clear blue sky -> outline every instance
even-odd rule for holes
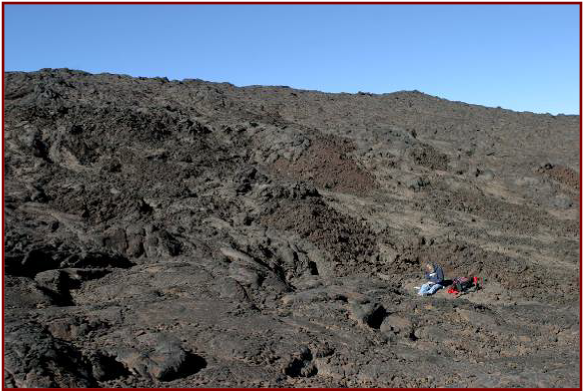
[[[256,84],[280,85],[331,92],[351,92],[364,91],[380,93],[414,89],[449,99],[522,111],[575,114],[579,113],[579,9],[576,5],[227,5],[5,5],[5,70],[32,71],[47,67],[79,69],[94,73],[108,72],[142,76],[165,76],[171,79],[196,78],[212,81],[227,81],[239,86]]]

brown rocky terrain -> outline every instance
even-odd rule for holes
[[[579,116],[522,113],[449,101],[415,91],[384,94],[332,94],[281,87],[244,87],[193,80],[173,81],[66,70],[47,69],[30,73],[5,73],[4,281],[5,385],[13,387],[579,387]],[[456,298],[442,290],[432,297],[417,297],[414,287],[423,283],[422,265],[429,261],[443,265],[447,278],[474,274],[485,280],[482,289]]]

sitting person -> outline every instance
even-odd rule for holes
[[[443,271],[441,267],[434,264],[429,264],[429,262],[426,266],[427,271],[425,274],[425,278],[429,281],[420,287],[418,295],[422,296],[426,296],[434,294],[438,290],[443,288],[442,284],[444,280],[444,276]]]

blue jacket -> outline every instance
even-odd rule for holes
[[[443,271],[441,267],[434,264],[433,263],[434,268],[434,272],[430,273],[426,272],[425,274],[425,278],[432,282],[437,283],[435,284],[440,284],[444,281],[444,276]]]

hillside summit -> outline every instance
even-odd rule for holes
[[[244,87],[193,80],[173,81],[47,68],[36,72],[5,72],[5,243],[5,384],[14,387],[579,387],[579,116],[537,115],[452,102],[413,91],[387,94],[333,94],[280,87]],[[422,268],[427,261],[442,265],[447,278],[470,275],[484,278],[483,289],[456,298],[444,289],[429,297],[417,297],[415,288],[424,282]]]

